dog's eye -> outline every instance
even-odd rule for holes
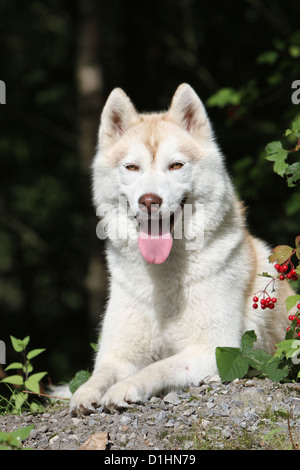
[[[180,162],[176,162],[174,163],[169,166],[169,170],[177,170],[183,167],[184,165],[184,164]]]
[[[130,171],[138,171],[139,169],[140,168],[136,165],[132,164],[128,164],[124,166],[126,167],[125,168]]]

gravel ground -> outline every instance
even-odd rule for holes
[[[55,402],[48,406],[44,412],[36,415],[24,414],[20,416],[8,415],[0,416],[0,431],[9,431],[35,424],[29,436],[23,443],[24,447],[39,450],[76,450],[90,447],[94,441],[96,448],[113,450],[216,450],[220,449],[243,450],[279,450],[300,448],[300,386],[293,384],[282,385],[266,379],[237,380],[227,384],[221,384],[216,377],[200,386],[173,392],[159,398],[153,397],[143,405],[135,405],[122,413],[108,414],[99,409],[93,414],[80,418],[70,416],[66,402]]]

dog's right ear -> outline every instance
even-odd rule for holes
[[[111,93],[108,98],[102,112],[101,121],[99,132],[99,141],[101,147],[107,147],[111,145],[133,125],[137,123],[139,120],[138,114],[129,98],[121,88],[115,88]]]

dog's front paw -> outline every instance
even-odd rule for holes
[[[101,401],[103,406],[105,410],[111,413],[118,411],[121,411],[129,407],[134,403],[141,403],[146,400],[147,397],[142,392],[141,388],[128,381],[123,381],[117,383],[108,389]]]
[[[101,389],[88,381],[79,387],[71,398],[70,401],[70,410],[71,414],[75,416],[80,415],[84,415],[89,414],[95,411],[95,408],[101,405],[101,398],[103,394],[101,391]]]

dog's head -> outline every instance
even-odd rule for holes
[[[211,192],[211,171],[216,172],[221,158],[213,138],[211,126],[203,104],[193,89],[188,84],[182,84],[178,88],[172,100],[169,110],[163,113],[139,114],[126,94],[119,88],[114,89],[108,98],[102,113],[99,134],[99,148],[93,164],[93,179],[94,201],[98,210],[106,204],[110,204],[115,208],[121,197],[125,199],[131,214],[140,227],[138,243],[142,255],[148,262],[160,264],[169,256],[173,241],[172,232],[176,218],[186,202],[192,203],[197,197],[204,205]]]

